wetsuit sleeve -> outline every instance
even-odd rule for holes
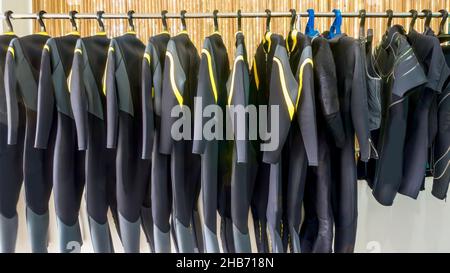
[[[118,98],[116,80],[115,76],[116,70],[116,60],[115,43],[113,39],[109,48],[107,61],[106,68],[104,76],[104,80],[103,87],[106,94],[107,108],[107,149],[115,149],[117,145],[118,125],[118,117],[119,113],[118,106]]]
[[[179,117],[172,117],[171,113],[177,106],[183,108],[184,101],[183,96],[184,87],[186,80],[186,76],[181,65],[174,40],[170,40],[167,46],[163,77],[164,77],[163,86],[161,117],[161,124],[160,153],[165,154],[171,154],[174,139],[172,135],[172,126]]]
[[[203,136],[203,126],[205,123],[207,118],[203,117],[203,112],[206,107],[217,103],[217,93],[215,69],[215,65],[209,39],[207,38],[204,43],[201,56],[201,60],[199,68],[199,75],[196,98],[197,96],[197,102],[194,107],[194,130],[193,153],[196,154],[201,154],[205,153],[206,141]]]
[[[278,136],[278,145],[272,150],[264,151],[263,162],[274,164],[280,162],[281,153],[289,131],[291,123],[295,116],[296,108],[300,94],[298,83],[297,83],[290,67],[287,52],[285,47],[278,45],[274,54],[270,81],[269,110],[268,126],[270,131],[274,131],[272,121],[273,107],[279,106],[278,120],[275,120],[279,127]]]
[[[314,82],[313,65],[311,47],[308,46],[303,49],[296,75],[300,91],[300,99],[298,104],[297,119],[301,133],[305,148],[308,160],[308,164],[311,166],[318,166],[318,142],[317,131],[316,112],[314,90]]]
[[[84,83],[84,79],[83,75],[85,66],[85,58],[83,50],[82,43],[81,39],[77,41],[77,45],[75,49],[71,75],[69,80],[70,84],[70,97],[72,109],[76,126],[78,145],[78,150],[87,150],[88,116],[88,104],[86,90]]]
[[[142,111],[143,119],[142,117],[143,127],[143,134],[142,159],[151,159],[152,154],[154,131],[154,122],[153,99],[154,93],[152,75],[151,62],[153,61],[151,56],[150,49],[150,43],[146,49],[143,60],[142,65]]]
[[[37,117],[37,121],[35,141],[35,148],[46,149],[48,144],[49,137],[53,121],[54,105],[55,105],[54,100],[54,91],[52,78],[51,48],[48,42],[44,47],[42,54],[39,79],[38,92]]]
[[[321,38],[315,38],[321,40],[313,41],[321,44],[315,46],[316,52],[314,53],[314,83],[317,84],[316,90],[320,106],[328,128],[334,139],[337,147],[343,147],[345,140],[345,134],[342,119],[340,113],[339,100],[338,96],[337,83],[336,68],[331,50],[326,39],[325,41]]]
[[[351,97],[351,115],[353,124],[360,149],[360,159],[365,162],[369,160],[371,148],[370,143],[370,136],[369,123],[367,93],[367,86],[365,74],[365,69],[363,61],[363,57],[360,46],[355,41],[354,52],[355,58]]]
[[[15,52],[13,40],[10,44],[6,57],[5,71],[4,74],[5,89],[7,108],[8,135],[8,144],[13,145],[17,144],[17,138],[19,122],[19,114],[17,92],[17,83],[15,67]]]

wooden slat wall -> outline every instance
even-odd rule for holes
[[[287,11],[292,8],[302,12],[309,8],[313,8],[317,11],[330,11],[334,8],[339,8],[343,12],[357,11],[364,8],[369,12],[374,11],[382,12],[389,9],[399,12],[415,9],[419,11],[426,8],[435,11],[445,8],[450,9],[450,0],[300,0],[210,0],[206,1],[170,0],[39,0],[33,0],[33,11],[45,10],[50,13],[67,13],[71,10],[76,10],[82,13],[92,13],[98,10],[103,10],[108,13],[124,13],[132,9],[139,13],[158,13],[163,9],[177,13],[184,9],[190,12],[211,12],[215,9],[226,12],[234,12],[240,9],[244,12],[257,11],[263,11],[267,8],[276,11]],[[265,18],[244,18],[243,23],[243,29],[246,39],[249,56],[252,56],[265,30]],[[201,49],[204,37],[213,31],[213,19],[188,19],[187,24],[190,35],[197,47]],[[234,34],[236,30],[236,19],[219,19],[219,26],[231,58],[234,53]],[[138,35],[144,42],[152,35],[161,31],[161,20],[136,20],[135,24]],[[72,29],[68,20],[47,20],[46,24],[50,35],[55,36],[63,35]],[[112,37],[120,35],[127,30],[127,20],[106,20],[107,32]],[[374,29],[375,37],[376,43],[385,31],[386,19],[380,18],[372,18],[367,20],[367,26]],[[272,18],[272,31],[277,33],[286,34],[289,29],[289,18]],[[359,20],[354,18],[343,18],[343,31],[350,35],[354,36],[358,34]],[[94,34],[97,30],[97,24],[95,20],[81,20],[79,24],[82,35],[87,36]],[[333,18],[316,18],[316,26],[319,31],[328,30]],[[169,19],[169,25],[172,34],[176,34],[180,29],[180,22],[176,19]],[[408,26],[410,19],[396,19],[392,22]],[[440,19],[432,19],[432,28],[437,31]],[[422,29],[424,20],[418,20],[416,24],[418,30]],[[303,31],[307,20],[305,17],[301,19],[301,30]],[[36,23],[35,30],[39,29]]]

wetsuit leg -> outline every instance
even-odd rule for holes
[[[282,200],[282,159],[278,163],[270,165],[270,178],[268,195],[267,212],[267,224],[271,242],[272,249],[270,250],[274,253],[282,253],[284,248],[282,242],[281,238],[282,210],[282,203],[286,200]]]
[[[313,249],[313,246],[317,237],[318,229],[318,221],[316,213],[315,204],[315,196],[314,198],[315,190],[315,184],[317,183],[316,172],[316,167],[308,167],[307,174],[305,189],[304,204],[304,210],[305,214],[303,222],[301,226],[300,233],[300,237],[301,253],[311,253]]]
[[[270,176],[270,164],[265,163],[258,159],[258,166],[257,175],[254,184],[254,188],[251,205],[253,219],[254,223],[256,242],[257,247],[259,253],[268,253],[269,251],[267,232],[266,226],[267,220],[266,214],[267,210],[268,196]]]
[[[149,247],[151,253],[155,253],[154,235],[153,228],[153,224],[151,196],[151,185],[150,180],[147,185],[147,189],[145,190],[146,194],[145,195],[143,204],[141,208],[141,217],[142,225]]]
[[[7,145],[7,133],[6,114],[0,113],[1,117],[0,130],[0,174],[2,174],[0,181],[0,253],[11,253],[15,252],[16,240],[17,240],[18,218],[16,209],[23,180],[23,171],[22,167],[23,161],[23,141],[25,133],[24,125],[19,127],[18,136],[19,141],[17,145],[11,146]],[[23,105],[19,103],[19,124],[25,124],[25,115]]]
[[[59,241],[59,248],[60,252],[66,252],[79,251],[82,244],[81,232],[78,220],[79,212],[85,180],[84,171],[85,167],[84,162],[84,151],[77,151],[75,125],[72,119],[60,113],[58,113],[58,128],[55,147],[54,161],[55,163],[53,173],[55,206],[57,218]]]

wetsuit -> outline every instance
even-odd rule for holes
[[[198,217],[197,202],[200,190],[201,178],[201,160],[200,156],[192,153],[193,143],[193,120],[194,98],[196,94],[200,58],[194,45],[185,30],[171,38],[167,46],[163,77],[162,105],[161,114],[161,133],[160,152],[171,156],[171,173],[173,200],[172,224],[174,228],[176,245],[179,252],[184,253],[202,251],[201,229]],[[190,125],[191,130],[187,129]]]
[[[345,252],[353,252],[356,238],[357,216],[357,179],[355,153],[355,134],[358,141],[359,147],[360,160],[367,162],[370,157],[372,147],[370,138],[366,81],[365,75],[364,56],[359,40],[341,34],[329,40],[335,63],[338,87],[339,105],[345,133],[345,143],[341,148],[335,147],[330,148],[332,188],[332,203],[335,226],[335,230],[334,251],[338,253]]]
[[[400,26],[396,25],[390,28],[375,53],[375,57],[377,68],[383,78],[382,107],[382,120],[380,130],[380,134],[377,147],[379,155],[373,188],[373,196],[383,205],[392,205],[395,196],[401,184],[403,174],[404,146],[406,138],[406,131],[408,115],[409,96],[427,82],[426,76],[412,48],[406,38],[404,29]]]
[[[150,38],[145,51],[142,67],[142,81],[143,143],[142,159],[152,159],[151,182],[151,195],[155,252],[171,252],[170,227],[170,218],[172,206],[171,193],[170,166],[170,157],[159,152],[161,126],[162,96],[162,89],[164,65],[164,61],[167,44],[170,39],[170,33],[164,32]],[[150,142],[152,138],[152,134],[154,134],[153,143]],[[153,102],[153,106],[149,103]]]
[[[450,115],[450,83],[448,79],[440,95],[438,95],[436,105],[438,128],[434,144],[433,155],[434,155],[433,160],[434,178],[432,190],[432,194],[439,199],[446,199],[448,188],[450,181],[450,119],[448,118]],[[447,64],[450,68],[450,46],[446,46],[442,47]]]
[[[251,253],[251,245],[248,226],[248,217],[253,188],[255,174],[250,167],[255,166],[254,157],[249,155],[250,151],[250,143],[248,138],[249,132],[249,126],[248,121],[249,115],[244,109],[248,106],[250,81],[246,47],[243,32],[236,32],[236,50],[230,76],[227,82],[228,97],[227,101],[229,113],[229,117],[234,117],[233,131],[234,141],[234,148],[232,162],[231,193],[231,211],[233,226],[233,235],[235,251],[238,253]]]
[[[82,243],[81,232],[78,220],[80,204],[85,181],[84,172],[84,151],[78,151],[75,124],[71,107],[68,79],[71,69],[75,46],[79,37],[77,32],[61,37],[49,39],[44,47],[41,63],[38,92],[37,125],[35,143],[35,147],[39,149],[48,149],[49,137],[53,127],[57,128],[54,158],[53,179],[54,183],[53,187],[59,239],[59,252],[69,252],[73,250],[71,244],[76,241],[81,247]],[[54,116],[55,110],[58,114]]]
[[[142,224],[151,249],[153,251],[153,228],[150,197],[151,160],[142,158],[142,147],[143,143],[142,136],[142,82],[141,77],[142,59],[144,55],[145,46],[136,36],[134,32],[130,32],[119,37],[112,39],[110,44],[104,81],[104,88],[106,88],[107,112],[107,148],[116,150],[116,189],[120,231],[122,242],[125,252],[140,252],[140,229]],[[152,109],[148,108],[148,112],[152,113]]]
[[[76,44],[70,80],[70,99],[77,132],[78,150],[86,151],[85,164],[86,199],[91,239],[95,253],[114,252],[107,217],[108,208],[110,208],[117,227],[117,211],[115,191],[115,151],[106,149],[106,97],[102,89],[102,74],[105,69],[108,50],[110,41],[105,34],[99,34],[95,36],[79,39]]]
[[[199,76],[194,117],[194,132],[193,153],[201,155],[201,177],[202,199],[204,218],[203,233],[205,252],[220,253],[217,233],[216,220],[217,210],[221,216],[221,229],[222,247],[225,252],[233,252],[233,235],[226,230],[232,230],[231,223],[231,211],[230,196],[233,142],[224,138],[226,127],[224,114],[226,113],[227,95],[226,84],[230,73],[228,55],[220,33],[215,33],[205,38],[199,69]],[[213,129],[216,133],[214,138],[203,134],[203,127]],[[208,106],[215,106],[221,112],[204,112]]]
[[[45,33],[39,33],[11,40],[6,59],[5,72],[5,86],[8,122],[8,144],[13,145],[24,145],[23,169],[26,199],[27,209],[26,213],[29,238],[32,252],[47,252],[49,216],[48,211],[48,204],[52,187],[53,154],[56,131],[55,125],[51,128],[48,144],[48,149],[44,150],[34,148],[37,121],[38,95],[38,84],[41,61],[42,51],[46,42],[50,37]],[[25,126],[25,135],[21,134]]]
[[[0,36],[0,172],[2,176],[0,179],[0,253],[10,253],[15,251],[17,237],[18,223],[18,218],[16,209],[23,178],[23,171],[22,167],[23,159],[23,140],[16,145],[12,146],[7,146],[7,135],[8,125],[5,86],[4,81],[5,61],[9,44],[16,36],[12,33],[6,33]],[[19,104],[21,116],[19,139],[23,139],[24,135],[24,113],[23,104]]]
[[[316,111],[318,139],[318,167],[308,167],[307,174],[304,201],[305,217],[301,229],[300,234],[301,252],[331,252],[333,239],[333,218],[331,194],[332,184],[330,149],[334,147],[343,147],[345,140],[345,135],[340,110],[340,103],[338,97],[338,91],[336,71],[336,67],[329,42],[323,37],[318,36],[311,39],[312,52],[314,65],[314,81],[315,99],[317,107]]]
[[[428,150],[429,144],[433,141],[429,139],[430,117],[430,109],[437,95],[441,93],[445,83],[450,76],[450,70],[447,65],[438,38],[432,34],[428,35],[421,34],[414,30],[408,33],[407,38],[417,57],[427,77],[427,83],[413,93],[409,97],[408,123],[407,127],[403,161],[403,177],[398,192],[416,199],[424,183],[426,167],[428,157]]]

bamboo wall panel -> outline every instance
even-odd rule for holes
[[[82,13],[92,13],[98,10],[103,10],[108,13],[125,13],[129,10],[134,10],[139,13],[160,13],[162,9],[177,13],[184,9],[190,12],[211,12],[215,9],[225,12],[236,12],[239,8],[244,12],[263,11],[267,8],[276,11],[287,11],[292,8],[301,11],[306,11],[309,7],[319,11],[330,11],[334,8],[338,8],[343,12],[356,12],[363,8],[370,12],[383,12],[389,8],[397,12],[406,12],[413,8],[417,10],[428,9],[437,11],[443,8],[450,9],[450,0],[295,0],[211,0],[205,1],[169,0],[33,0],[33,11],[45,10],[50,13],[67,13],[71,10],[76,10]],[[252,56],[265,31],[265,18],[243,18],[243,31],[246,36],[249,57]],[[187,26],[191,37],[198,49],[201,49],[204,37],[213,31],[213,19],[187,19]],[[139,37],[145,42],[151,36],[161,31],[162,27],[160,20],[139,19],[135,20],[136,30]],[[219,27],[232,59],[234,52],[234,35],[237,28],[236,19],[219,19]],[[51,36],[63,35],[71,30],[71,26],[68,20],[46,20],[46,25]],[[105,24],[107,28],[108,35],[112,37],[120,35],[126,31],[128,26],[126,20],[106,20]],[[369,18],[366,23],[367,27],[374,29],[376,43],[386,30],[386,18]],[[358,36],[359,20],[355,18],[344,18],[342,30],[349,35]],[[289,18],[272,18],[272,31],[285,35],[289,29]],[[95,20],[82,20],[78,22],[82,36],[88,36],[94,34],[97,30],[97,24]],[[316,28],[321,32],[330,28],[333,18],[316,18]],[[168,22],[171,33],[176,34],[180,29],[180,20],[171,18]],[[411,19],[395,18],[392,22],[404,25],[406,29]],[[432,19],[432,26],[436,32],[441,19]],[[418,19],[415,26],[419,30],[423,30],[423,20]],[[308,18],[302,18],[300,28],[303,32]],[[38,29],[37,23],[34,30]]]

